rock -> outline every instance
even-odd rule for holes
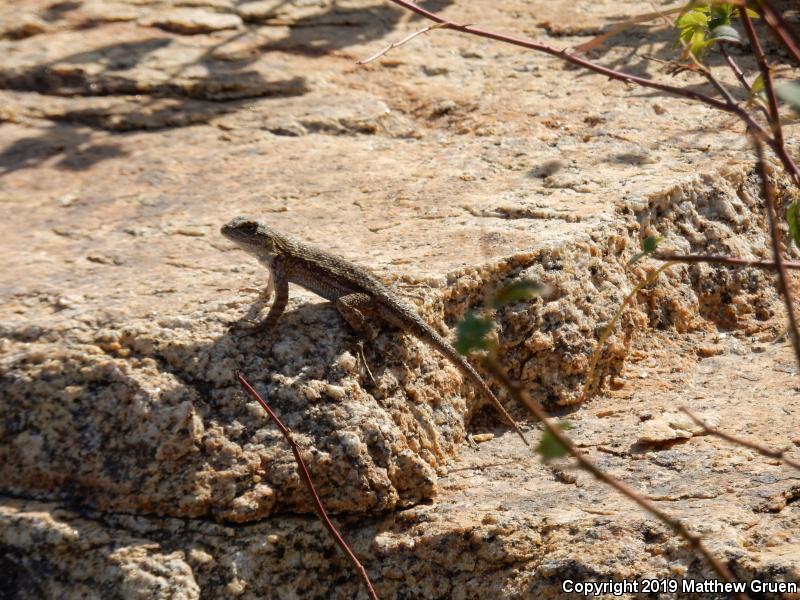
[[[199,9],[177,9],[160,12],[140,20],[142,26],[158,27],[165,30],[183,34],[197,34],[238,28],[243,24],[239,15],[211,12]]]
[[[93,0],[95,1],[85,2],[81,8],[82,13],[88,22],[95,23],[105,23],[134,21],[139,17],[140,13],[135,7],[121,2],[116,2],[104,0]]]
[[[688,439],[695,435],[703,433],[704,429],[684,413],[668,413],[653,419],[645,421],[639,434],[639,441],[647,443],[659,443],[682,439]],[[717,415],[698,415],[699,418],[712,427],[716,427],[721,422]]]
[[[697,348],[697,355],[701,357],[706,358],[718,355],[724,353],[725,349],[724,345],[718,344],[705,344]]]
[[[131,597],[192,600],[200,597],[200,590],[191,566],[187,561],[183,551],[159,552],[158,544],[94,522],[81,519],[76,514],[50,506],[33,503],[3,502],[0,508],[0,520],[3,524],[0,539],[5,551],[0,559],[4,575],[4,594],[14,598],[55,597],[70,598],[91,597],[101,589],[113,589],[120,595]],[[47,564],[50,576],[41,579],[36,573],[41,564]],[[35,552],[25,554],[23,549],[35,547]]]
[[[273,19],[279,19],[294,22],[311,19],[317,17],[331,17],[330,10],[331,4],[330,0],[254,0],[238,4],[233,10],[247,22],[255,22]]]
[[[239,5],[236,10],[240,17],[246,21],[256,21],[268,18],[276,15],[284,3],[278,0],[257,0],[250,2],[246,2]]]
[[[218,116],[230,112],[231,108],[223,103],[183,98],[155,98],[144,104],[139,97],[122,95],[76,98],[68,98],[35,94],[10,94],[0,90],[0,99],[6,107],[25,117],[77,124],[113,131],[155,130],[172,127],[180,127],[198,123],[208,123]]]
[[[275,99],[254,103],[250,111],[233,113],[216,121],[229,130],[244,129],[262,129],[281,136],[303,136],[317,133],[329,135],[387,135],[393,137],[414,137],[418,135],[414,124],[402,115],[390,110],[386,103],[367,94],[353,94],[344,92],[332,93],[315,92],[306,95],[302,100],[296,99],[289,100]]]
[[[35,13],[22,10],[20,10],[0,15],[0,39],[22,39],[40,34],[48,30],[48,24]]]

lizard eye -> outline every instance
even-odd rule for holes
[[[257,224],[253,222],[249,222],[240,226],[240,229],[246,234],[251,235],[256,233],[258,228]]]

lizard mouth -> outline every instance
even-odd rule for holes
[[[221,227],[220,231],[223,236],[234,241],[244,240],[254,236],[258,233],[259,228],[259,224],[256,220],[244,217],[236,217]]]
[[[262,262],[270,260],[274,256],[273,243],[269,229],[257,220],[247,217],[236,217],[221,227],[220,231],[222,235],[236,244],[243,250],[253,255]]]

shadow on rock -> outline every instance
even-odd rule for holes
[[[382,4],[354,9],[337,8],[334,4],[328,12],[298,19],[292,22],[289,35],[282,39],[270,42],[261,47],[264,51],[276,50],[311,56],[323,55],[355,45],[363,44],[382,39],[391,34],[404,15],[410,15],[408,11]],[[418,3],[425,9],[436,12],[451,4],[451,0],[437,0],[433,2],[424,2]],[[420,16],[413,14],[411,19],[420,20]]]
[[[108,159],[123,156],[127,154],[118,144],[93,142],[89,132],[61,126],[51,126],[46,128],[38,135],[17,140],[0,151],[0,174],[5,174],[17,170],[35,167],[50,159],[57,158],[56,167],[67,170],[76,171],[85,170],[97,163]]]

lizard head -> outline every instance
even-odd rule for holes
[[[261,260],[269,260],[279,252],[276,247],[274,231],[259,221],[248,217],[236,217],[223,226],[220,231],[225,237],[234,242],[242,249],[252,254]]]

